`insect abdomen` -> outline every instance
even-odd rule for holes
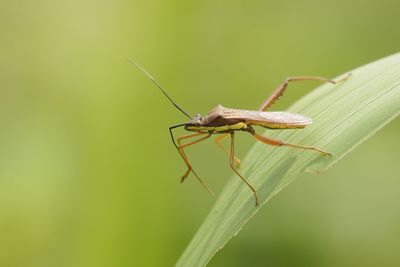
[[[271,129],[291,129],[300,128],[304,128],[309,124],[293,124],[277,123],[261,121],[247,121],[245,122],[249,125],[253,125],[260,126]]]
[[[216,126],[188,126],[187,125],[186,130],[193,131],[207,131],[222,132],[226,132],[232,130],[241,130],[247,128],[247,127],[246,123],[242,122],[241,122],[234,124],[230,125]]]

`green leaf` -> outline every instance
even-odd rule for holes
[[[385,125],[400,114],[400,54],[396,54],[351,71],[351,76],[345,83],[334,85],[326,84],[316,89],[295,103],[288,111],[311,117],[315,122],[307,128],[298,130],[267,131],[265,134],[271,137],[284,140],[290,143],[315,146],[332,153],[332,157],[322,156],[314,151],[298,149],[287,147],[271,147],[258,142],[252,148],[245,158],[240,171],[257,190],[260,198],[260,205],[256,207],[253,194],[235,174],[230,180],[207,217],[179,260],[176,266],[204,266],[210,261],[214,254],[226,244],[245,224],[257,211],[264,204],[276,194],[295,179],[304,171],[322,173]]]

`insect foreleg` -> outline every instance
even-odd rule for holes
[[[322,154],[323,155],[331,155],[330,153],[322,150],[316,147],[308,146],[304,146],[293,144],[287,143],[281,140],[269,138],[269,137],[264,136],[254,133],[252,133],[253,135],[257,140],[269,145],[278,146],[286,146],[303,149],[313,150],[318,152]]]
[[[194,134],[185,136],[183,136],[177,139],[179,144],[180,140],[201,135],[207,134],[207,136],[205,136],[194,141],[181,145],[178,146],[178,150],[182,158],[186,164],[188,168],[184,175],[182,176],[181,181],[182,182],[186,179],[190,172],[192,172],[199,181],[205,188],[210,194],[214,196],[214,194],[210,188],[208,186],[197,174],[193,169],[189,161],[187,156],[184,151],[184,148],[195,144],[207,139],[211,136],[211,133],[196,133],[198,134]]]
[[[260,111],[264,111],[268,109],[274,102],[278,100],[280,96],[282,96],[287,87],[290,82],[299,81],[309,81],[313,80],[335,84],[342,82],[348,79],[350,75],[351,74],[349,74],[344,77],[336,81],[324,77],[314,76],[306,76],[290,77],[285,80],[282,84],[277,87],[270,97],[265,100],[258,110]]]
[[[229,154],[227,150],[223,145],[221,142],[223,139],[229,136],[229,134],[223,134],[214,139],[215,143],[229,156]],[[238,167],[240,166],[241,160],[235,156],[235,166]]]
[[[230,160],[230,166],[232,169],[243,181],[250,189],[254,194],[256,205],[257,206],[259,202],[258,197],[257,191],[255,190],[253,186],[249,184],[247,180],[236,170],[234,163],[235,156],[234,153],[234,131],[230,132],[231,139],[231,143]]]
[[[197,175],[195,171],[193,169],[190,163],[186,154],[185,153],[181,144],[181,140],[194,137],[201,135],[203,135],[206,133],[197,133],[195,134],[186,135],[179,137],[178,137],[177,141],[179,145],[177,148],[178,148],[178,151],[186,164],[188,168],[184,175],[182,176],[181,181],[182,182],[186,179],[190,172],[191,170],[195,175],[197,178]]]
[[[177,139],[177,142],[180,147],[181,144],[181,140],[192,138],[200,135],[208,134],[208,132],[197,132],[199,133],[192,134],[181,136]]]

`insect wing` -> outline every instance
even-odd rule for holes
[[[312,123],[312,119],[302,115],[288,112],[263,112],[246,110],[228,109],[224,109],[224,117],[228,119],[240,119],[248,121],[257,122],[264,123],[262,122],[273,124],[280,125],[278,124],[287,125],[300,126],[304,126],[308,125]]]
[[[288,112],[259,112],[258,116],[261,117],[267,121],[273,123],[277,124],[296,125],[308,125],[312,123],[312,119],[302,115]]]

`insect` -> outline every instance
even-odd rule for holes
[[[255,137],[255,139],[265,144],[275,146],[284,146],[315,151],[325,156],[330,154],[330,153],[316,147],[293,144],[280,140],[257,134],[252,126],[259,126],[270,129],[287,129],[304,128],[308,125],[312,124],[312,119],[302,115],[283,111],[277,111],[271,112],[267,111],[283,94],[289,83],[299,81],[318,81],[335,84],[345,81],[351,75],[349,74],[337,81],[326,78],[317,76],[307,76],[289,77],[281,84],[276,89],[261,105],[257,110],[244,110],[228,108],[218,105],[204,116],[197,114],[192,117],[176,104],[156,80],[143,67],[132,61],[128,60],[139,69],[156,85],[175,107],[190,119],[187,123],[171,126],[169,129],[172,141],[186,165],[187,169],[181,179],[181,183],[192,173],[205,188],[209,192],[214,195],[212,191],[208,186],[198,175],[194,170],[185,152],[185,148],[203,141],[209,138],[214,134],[221,134],[215,140],[216,144],[225,151],[229,155],[231,168],[249,188],[253,192],[256,206],[260,203],[257,191],[237,170],[237,166],[241,161],[235,157],[234,146],[234,142],[235,132],[240,131],[248,132]],[[176,143],[172,130],[181,126],[186,130],[194,133],[178,137]],[[220,141],[229,136],[231,140],[230,152],[227,151]],[[193,141],[182,144],[183,140],[189,139],[198,138]]]

